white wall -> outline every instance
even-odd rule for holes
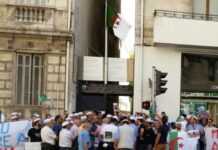
[[[153,77],[152,76],[152,66],[156,66],[156,68],[164,72],[168,72],[168,74],[167,81],[168,79],[167,87],[168,89],[166,93],[157,97],[157,111],[159,112],[166,111],[169,116],[171,121],[175,121],[178,116],[179,116],[180,104],[180,95],[181,81],[180,83],[181,77],[181,51],[178,50],[174,48],[166,47],[144,47],[141,50],[139,46],[137,49],[136,47],[135,64],[135,80],[134,87],[134,110],[135,112],[140,111],[141,107],[141,101],[146,100],[151,100],[151,89],[149,88],[149,84],[148,79]]]
[[[199,46],[214,47],[218,47],[218,27],[218,22],[212,21],[197,20],[187,19],[175,18],[161,17],[157,17],[155,18],[154,27],[154,42],[157,43],[174,44],[178,45]]]

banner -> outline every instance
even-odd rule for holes
[[[0,150],[24,150],[25,142],[27,142],[28,138],[27,139],[27,134],[32,125],[33,124],[29,121],[25,120],[26,121],[7,122],[1,123],[0,126]]]
[[[213,127],[206,127],[205,130],[206,144],[207,146],[206,150],[218,150],[218,129]]]
[[[41,150],[41,143],[39,142],[34,142],[30,143],[32,142],[28,142],[26,143],[25,144],[25,150]]]

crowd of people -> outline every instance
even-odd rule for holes
[[[43,121],[38,114],[34,114],[32,120],[32,128],[29,130],[28,135],[30,142],[41,142],[42,150],[178,150],[178,144],[173,139],[177,135],[186,132],[191,137],[199,137],[197,145],[197,150],[206,150],[206,141],[204,129],[213,126],[213,120],[206,116],[183,115],[177,122],[168,123],[168,116],[164,112],[159,115],[157,115],[152,119],[147,115],[140,113],[133,115],[115,115],[107,114],[104,112],[91,111],[87,112],[83,112],[68,114],[63,116],[59,115],[53,117],[49,114]],[[15,113],[12,117],[12,121],[16,121],[20,118]],[[190,131],[196,131],[194,132],[188,132]]]

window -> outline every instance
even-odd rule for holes
[[[193,11],[194,13],[209,14],[218,14],[218,0],[193,0]]]
[[[43,60],[41,55],[34,55],[22,54],[18,54],[17,57],[17,93],[16,91],[17,104],[24,105],[38,105],[38,96],[42,95],[43,79]]]
[[[214,90],[214,86],[216,89],[218,86],[218,57],[214,56],[204,55],[184,54],[183,53],[182,60],[182,89],[185,91],[198,91],[196,92],[203,91],[209,91]]]
[[[18,7],[16,10],[16,19],[17,21],[26,22],[34,22],[41,23],[45,22],[45,9],[35,8],[30,8]]]
[[[210,0],[210,5],[209,3],[210,7],[209,13],[212,14],[218,15],[218,0]]]
[[[193,3],[193,11],[194,13],[198,13],[205,14],[206,12],[206,0],[194,0]]]

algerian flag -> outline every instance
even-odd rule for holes
[[[119,16],[119,18],[118,16],[113,26],[113,30],[115,35],[116,36],[120,39],[123,40],[127,37],[129,30],[130,32],[131,26],[124,18],[123,18]]]
[[[168,135],[167,139],[169,144],[168,143],[169,149],[170,150],[178,150],[178,131],[176,130],[171,130],[168,134]]]
[[[44,102],[48,100],[48,97],[45,95],[40,95],[42,96],[38,96],[38,100],[40,103]]]
[[[131,25],[115,11],[115,2],[114,0],[110,0],[109,2],[108,0],[107,15],[107,23],[108,27],[112,28],[115,36],[119,38],[120,40],[124,40],[127,36],[129,31],[130,31],[131,27]]]

